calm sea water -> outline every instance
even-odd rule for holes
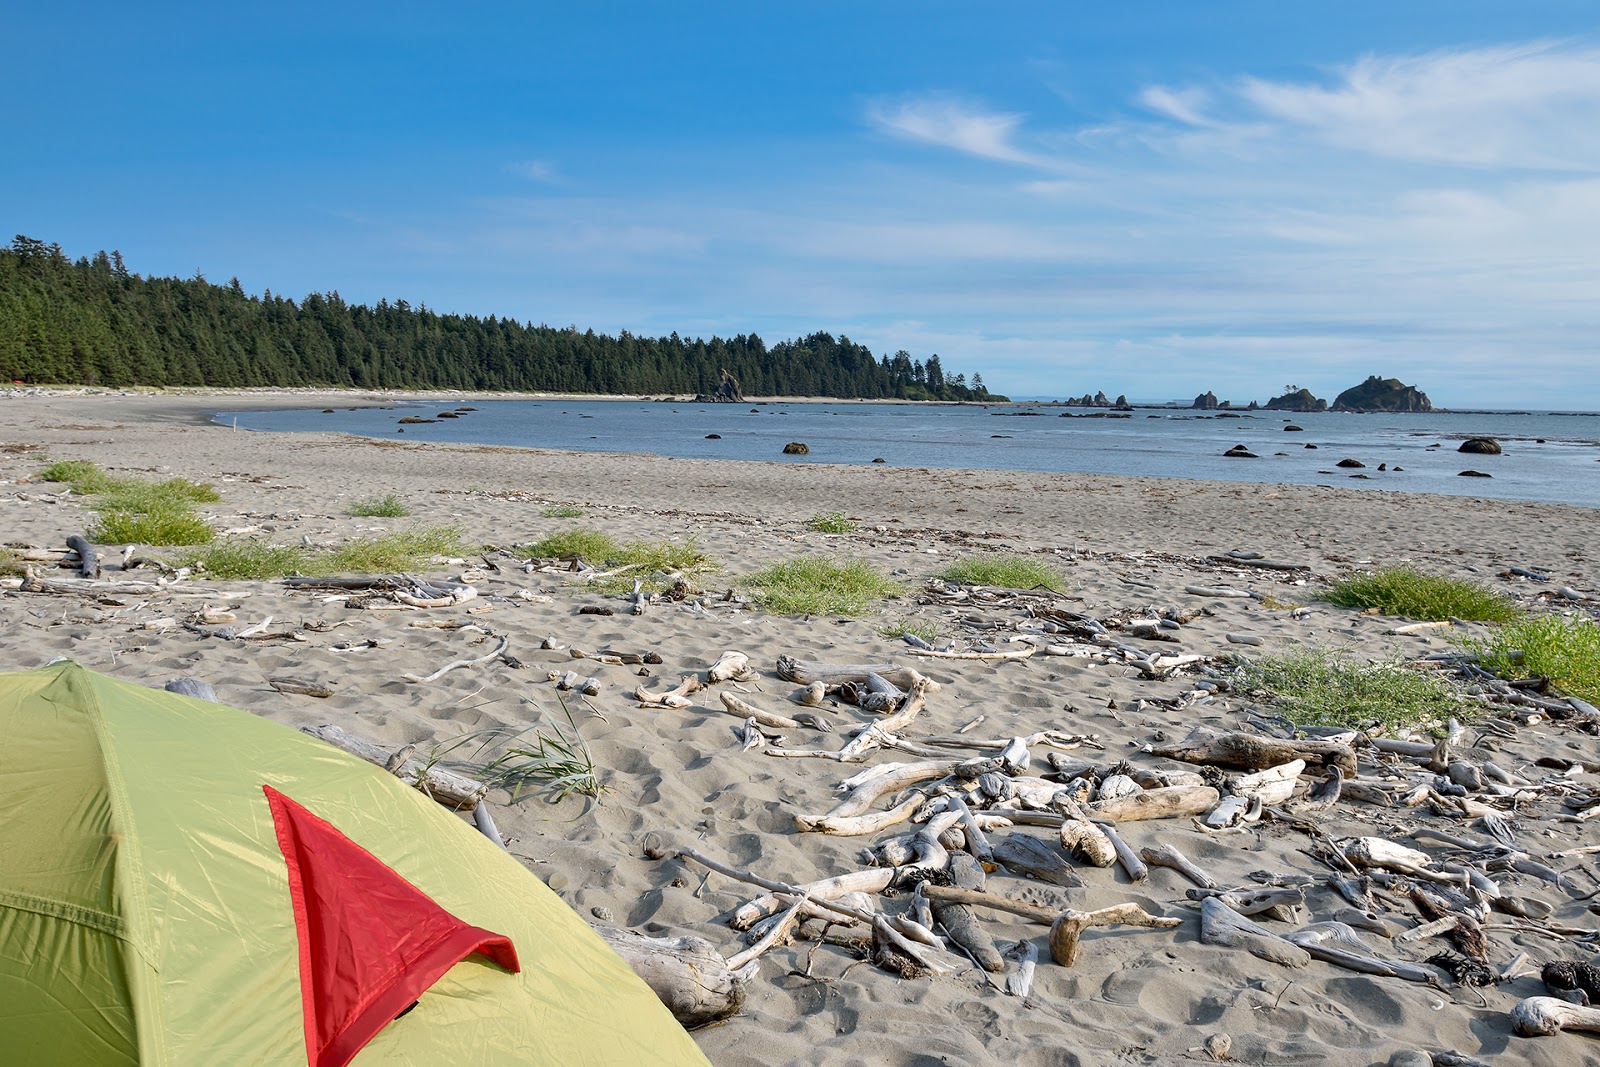
[[[414,440],[796,463],[867,464],[879,456],[893,466],[1040,471],[1299,484],[1568,503],[1600,508],[1600,414],[1454,413],[1374,415],[1258,412],[1246,417],[1220,417],[1179,410],[1138,410],[1128,418],[1060,417],[1060,407],[839,404],[708,405],[627,401],[479,401],[457,418],[400,427],[402,416],[433,418],[457,404],[404,402],[381,407],[231,412],[218,418],[242,428],[271,431],[335,431],[393,439],[400,430]],[[1494,437],[1504,449],[1499,456],[1460,454],[1460,441],[1473,436]],[[805,442],[810,454],[786,457],[781,448],[789,441]],[[1222,453],[1234,445],[1244,445],[1257,459],[1224,458]],[[1346,457],[1367,464],[1363,470],[1335,466]],[[1489,473],[1491,478],[1460,477],[1468,469]]]

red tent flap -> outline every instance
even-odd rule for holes
[[[461,921],[335,827],[270,786],[263,786],[273,817],[279,845],[288,867],[289,884],[297,931],[308,1058],[311,1067],[343,1067],[375,1035],[459,961],[478,951],[511,973],[520,970],[515,950],[509,938]]]

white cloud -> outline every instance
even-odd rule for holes
[[[1216,125],[1215,121],[1202,113],[1204,108],[1210,103],[1210,94],[1199,88],[1175,90],[1160,86],[1147,86],[1139,95],[1139,102],[1148,108],[1167,117],[1192,126],[1207,127]]]
[[[1366,56],[1340,71],[1332,86],[1248,78],[1238,85],[1239,98],[1263,117],[1300,129],[1340,146],[1390,158],[1469,166],[1586,170],[1600,167],[1600,50],[1549,43],[1538,43],[1394,57]]]
[[[977,157],[1015,163],[1037,163],[1036,157],[1018,147],[1012,139],[1024,116],[1014,113],[985,111],[970,103],[948,96],[930,96],[902,101],[893,105],[881,102],[869,108],[867,117],[881,129],[897,137],[948,148]]]

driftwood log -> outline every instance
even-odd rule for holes
[[[1136,903],[1129,902],[1086,912],[1069,909],[1060,912],[993,894],[946,886],[926,885],[924,891],[934,901],[944,900],[985,907],[1018,915],[1037,923],[1051,925],[1049,941],[1053,960],[1062,966],[1071,967],[1079,955],[1079,939],[1084,929],[1093,926],[1116,924],[1156,928],[1171,928],[1182,924],[1181,918],[1152,916]]]
[[[1536,996],[1524,999],[1513,1008],[1510,1014],[1515,1033],[1522,1036],[1550,1036],[1569,1029],[1600,1033],[1600,1008],[1576,1005],[1554,997]]]
[[[1150,752],[1155,755],[1187,762],[1260,771],[1302,758],[1309,765],[1340,768],[1348,777],[1357,773],[1355,753],[1349,746],[1338,742],[1310,739],[1282,739],[1238,732],[1220,732],[1198,727],[1181,741],[1151,746]]]
[[[835,685],[847,682],[864,683],[869,674],[876,674],[904,689],[909,689],[919,681],[926,682],[929,692],[935,692],[941,687],[913,668],[890,664],[833,664],[800,660],[783,654],[776,660],[776,672],[781,679],[803,685],[821,681],[824,685]]]
[[[745,984],[711,943],[697,937],[651,938],[621,929],[596,927],[597,932],[647,984],[684,1028],[701,1026],[734,1014],[744,1005]]]
[[[477,806],[487,793],[488,785],[412,756],[400,760],[398,766],[392,766],[395,754],[372,743],[349,734],[337,725],[301,726],[302,731],[342,750],[390,771],[403,781],[420,789],[440,803],[455,810],[468,810]]]

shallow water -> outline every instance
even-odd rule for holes
[[[402,416],[429,418],[458,410],[451,402],[408,402],[361,408],[228,412],[241,428],[276,431],[333,431],[392,438],[401,430],[413,440],[799,463],[869,463],[879,457],[896,466],[1136,475],[1172,478],[1324,485],[1600,506],[1600,414],[1499,413],[1357,414],[1264,412],[1219,414],[1172,409],[1141,409],[1126,418],[1076,417],[1095,413],[1045,406],[948,406],[833,403],[702,405],[691,403],[591,400],[574,401],[476,400],[459,405],[476,409],[430,424],[397,425]],[[1469,455],[1456,451],[1462,440],[1477,436],[1498,439],[1503,455]],[[808,444],[809,454],[789,457],[780,450],[790,440]],[[1224,451],[1242,444],[1259,459],[1224,458]],[[1345,457],[1361,461],[1365,469],[1339,468]],[[1485,472],[1489,478],[1461,477],[1464,469]]]

